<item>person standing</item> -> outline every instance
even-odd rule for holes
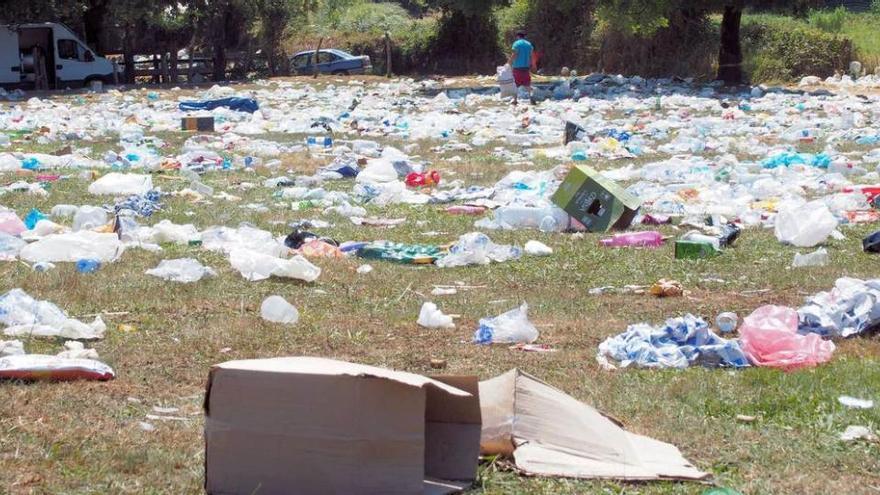
[[[531,72],[535,67],[533,56],[533,45],[527,40],[525,31],[521,30],[516,33],[517,39],[512,46],[512,52],[509,58],[508,62],[513,70],[514,82],[517,88],[517,95],[514,96],[513,104],[517,104],[518,91],[521,86],[526,88],[531,100]]]

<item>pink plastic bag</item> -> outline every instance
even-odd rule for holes
[[[817,334],[801,335],[797,333],[798,323],[798,316],[795,310],[785,307],[768,305],[756,309],[752,314],[745,318],[739,331],[741,346],[748,359],[756,366],[760,366],[780,368],[788,371],[804,367],[813,367],[830,360],[835,347],[833,342],[824,340]]]
[[[0,211],[0,232],[4,232],[13,236],[17,236],[27,229],[27,228],[19,217],[12,211]]]

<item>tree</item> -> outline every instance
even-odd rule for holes
[[[426,0],[426,5],[441,11],[441,22],[434,44],[432,58],[436,60],[448,60],[450,70],[468,72],[492,70],[502,56],[498,44],[498,31],[494,13],[496,7],[509,4],[509,0]]]
[[[259,32],[262,51],[266,58],[270,75],[286,75],[288,71],[288,66],[286,54],[281,45],[284,33],[293,20],[306,18],[308,14],[315,11],[318,6],[317,0],[256,0],[254,5],[260,24]]]
[[[617,29],[635,34],[648,35],[669,26],[671,16],[684,12],[686,17],[701,16],[720,12],[722,16],[719,49],[717,78],[727,84],[739,84],[743,82],[742,64],[743,60],[740,39],[741,20],[744,9],[749,7],[792,12],[804,12],[807,8],[821,5],[821,0],[643,0],[600,0],[599,15]]]

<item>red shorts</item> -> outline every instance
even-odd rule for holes
[[[526,86],[530,88],[531,82],[531,77],[529,69],[520,69],[514,68],[513,71],[514,80],[516,87]]]

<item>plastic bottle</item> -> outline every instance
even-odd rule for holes
[[[657,247],[661,246],[663,242],[663,238],[661,233],[656,231],[644,231],[621,234],[616,235],[610,238],[603,239],[599,242],[606,247]]]
[[[569,215],[562,209],[555,207],[537,207],[515,206],[499,207],[495,212],[495,222],[505,228],[517,229],[528,228],[536,228],[544,232],[560,232],[565,230],[569,227],[570,219]]]
[[[728,333],[733,332],[736,328],[738,324],[738,317],[735,313],[731,312],[723,312],[718,314],[716,318],[716,325],[722,333]]]
[[[87,259],[81,259],[76,262],[76,268],[79,273],[93,273],[100,269],[101,265],[100,261],[96,259]]]
[[[100,207],[86,205],[79,208],[74,215],[73,222],[73,231],[86,230],[91,230],[104,225],[108,222],[108,216],[106,211]]]
[[[328,136],[308,136],[306,140],[307,146],[312,147],[322,146],[325,148],[330,148],[333,146],[333,142],[332,137]]]

